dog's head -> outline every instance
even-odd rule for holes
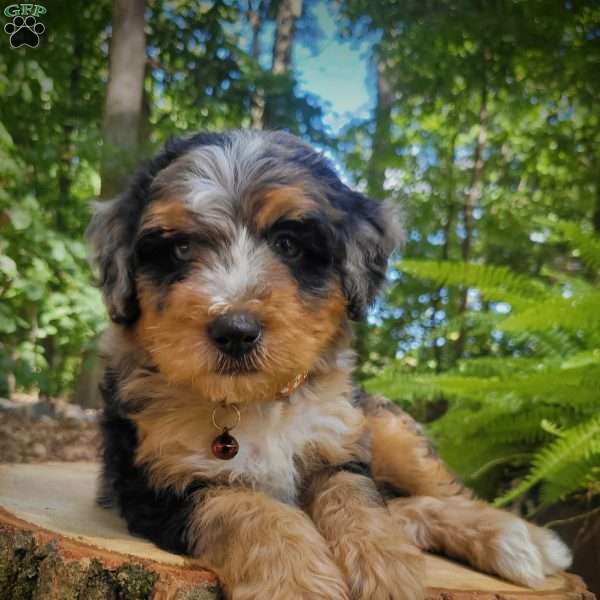
[[[238,401],[272,397],[298,374],[311,370],[340,336],[348,319],[361,319],[384,279],[388,256],[398,242],[400,227],[392,212],[344,185],[324,158],[300,140],[288,134],[238,131],[221,135],[203,134],[169,143],[164,151],[136,176],[126,193],[111,202],[100,204],[88,231],[95,249],[104,295],[112,321],[127,329],[169,380],[194,387],[211,400],[226,398]]]

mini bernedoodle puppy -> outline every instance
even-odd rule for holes
[[[201,134],[173,141],[135,177],[122,197],[98,207],[89,231],[112,324],[105,341],[106,369],[102,385],[105,407],[102,425],[104,444],[100,502],[117,504],[131,531],[146,537],[162,548],[194,557],[219,575],[226,597],[233,599],[367,600],[414,599],[423,598],[422,549],[440,552],[520,584],[535,586],[547,575],[570,565],[570,552],[554,534],[474,499],[441,463],[413,420],[383,398],[365,396],[352,383],[353,356],[350,346],[350,321],[361,319],[385,278],[387,258],[400,240],[400,227],[394,211],[345,186],[322,155],[288,133],[234,131],[222,134]]]

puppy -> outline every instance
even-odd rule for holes
[[[101,387],[105,403],[102,425],[104,444],[100,502],[117,504],[131,531],[168,550],[193,556],[218,574],[228,599],[378,600],[423,598],[422,549],[441,552],[516,582],[533,586],[571,561],[567,548],[551,533],[473,499],[438,460],[413,421],[385,399],[365,396],[352,384],[353,355],[350,349],[350,321],[361,319],[384,280],[388,256],[399,242],[401,228],[392,210],[346,187],[323,157],[300,140],[286,133],[235,131],[223,134],[201,134],[172,142],[133,179],[126,193],[111,202],[99,205],[89,229],[112,326],[105,340],[106,369]]]

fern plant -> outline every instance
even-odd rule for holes
[[[454,369],[441,374],[406,372],[406,361],[397,360],[365,383],[369,391],[382,393],[409,408],[443,399],[448,403],[448,411],[428,427],[438,444],[441,455],[467,482],[484,496],[494,498],[497,505],[504,506],[526,495],[537,509],[579,492],[600,495],[600,286],[600,241],[573,223],[559,223],[555,230],[585,265],[587,278],[578,278],[555,274],[554,283],[515,273],[504,267],[447,262],[406,261],[397,266],[400,271],[432,281],[440,287],[465,286],[477,291],[481,298],[491,303],[502,302],[511,306],[507,314],[487,313],[490,334],[505,341],[509,347],[529,349],[527,357],[508,354],[462,359]],[[446,334],[448,330],[432,332],[433,336]],[[462,320],[482,313],[467,313]]]

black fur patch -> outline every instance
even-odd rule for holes
[[[356,461],[349,461],[349,462],[338,465],[334,468],[338,471],[345,471],[364,476],[368,478],[372,479],[372,474],[370,465],[367,463]]]
[[[371,304],[385,279],[388,256],[391,250],[374,242],[372,236],[361,239],[366,224],[382,241],[385,237],[386,229],[380,204],[351,189],[340,180],[333,167],[326,158],[291,136],[285,135],[286,141],[295,147],[291,160],[307,169],[313,177],[324,185],[329,203],[345,215],[344,220],[336,226],[341,240],[345,245],[354,244],[363,256],[364,271],[358,275],[363,280],[359,283],[351,279],[358,276],[343,270],[341,274],[348,299],[348,307],[349,317],[354,320],[361,320],[365,315],[367,307]],[[365,289],[366,293],[356,294],[356,289]]]
[[[179,259],[176,255],[175,250],[176,244],[185,242],[190,244],[194,243],[189,236],[179,233],[172,235],[167,234],[160,229],[146,231],[135,245],[135,263],[136,272],[147,277],[153,283],[157,286],[169,285],[174,282],[183,280],[191,269],[191,261]]]
[[[300,291],[307,294],[324,295],[329,291],[329,283],[333,274],[341,272],[341,267],[344,257],[344,248],[334,227],[325,215],[314,214],[307,216],[301,220],[282,219],[273,224],[266,234],[267,240],[277,254],[276,241],[281,236],[289,236],[300,248],[300,255],[294,260],[281,255],[281,260],[286,264],[299,284]]]
[[[135,424],[127,417],[118,398],[117,379],[115,375],[107,372],[101,390],[105,404],[101,427],[103,442],[103,473],[102,494],[111,493],[128,525],[130,532],[147,538],[165,550],[180,554],[189,553],[191,549],[186,535],[192,510],[196,506],[192,499],[192,494],[206,487],[207,483],[200,481],[186,489],[184,493],[178,494],[170,489],[155,491],[149,484],[145,469],[133,463],[138,442]],[[100,499],[106,504],[108,497]]]

